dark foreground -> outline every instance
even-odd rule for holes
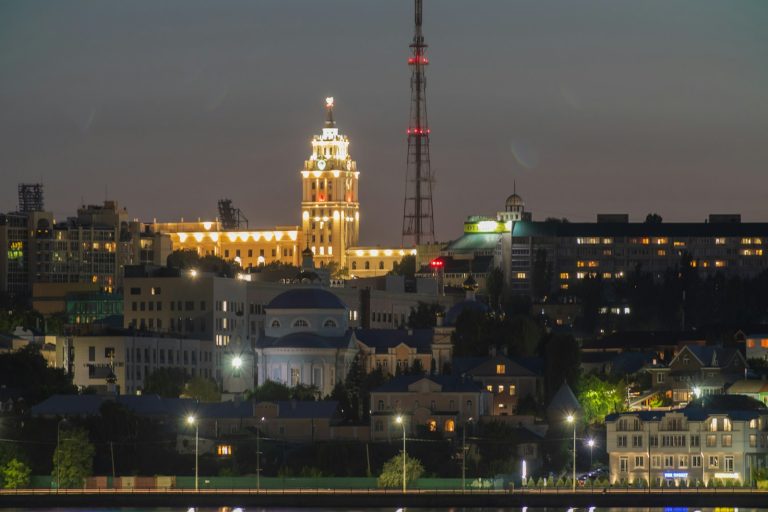
[[[602,491],[580,490],[576,492],[556,491],[425,491],[418,490],[405,493],[389,490],[335,490],[331,489],[285,490],[167,490],[103,490],[70,490],[62,491],[34,490],[0,491],[0,507],[42,508],[43,507],[219,507],[223,505],[243,507],[356,507],[365,508],[396,507],[651,507],[765,507],[768,502],[768,492],[748,489],[668,490],[648,490],[628,489]]]

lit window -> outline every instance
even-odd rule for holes
[[[453,419],[449,419],[445,421],[444,426],[444,431],[447,432],[454,432],[455,430],[455,423]]]
[[[501,385],[498,385],[498,393],[504,393],[505,386],[503,384],[499,384]]]
[[[560,279],[563,280],[568,280],[569,278],[569,273],[567,272],[562,272],[564,273],[560,273]]]
[[[726,239],[724,238],[716,238],[715,240],[715,244],[718,245],[725,245],[726,241]]]
[[[722,260],[716,260],[715,263],[715,267],[721,268],[726,266],[726,262]]]
[[[506,373],[506,369],[504,364],[497,364],[496,367],[496,372],[498,375],[502,375]]]
[[[509,394],[512,396],[516,395],[516,386],[515,384],[511,384],[509,387]]]
[[[486,388],[489,392],[492,392],[493,390],[493,386],[491,385],[487,385]]]
[[[431,432],[436,432],[437,430],[437,424],[436,420],[432,419],[430,419],[427,423],[428,431]]]
[[[516,278],[519,279],[526,279],[526,273],[524,272],[519,272],[517,273],[516,274]]]
[[[232,455],[232,446],[230,445],[218,445],[217,448],[217,454],[220,456],[228,456]]]
[[[761,348],[768,348],[768,339],[761,339],[760,344],[761,344]],[[754,345],[754,340],[753,342],[753,347]]]

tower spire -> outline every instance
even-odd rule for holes
[[[407,241],[417,245],[426,242],[434,241],[434,224],[432,194],[432,185],[433,179],[430,166],[429,145],[429,137],[430,131],[427,118],[426,97],[426,82],[425,69],[429,62],[426,56],[426,47],[422,31],[422,0],[415,0],[415,27],[413,41],[410,46],[412,52],[407,64],[411,67],[411,95],[410,120],[407,132],[408,143],[407,164],[402,236],[404,245]]]
[[[335,122],[333,118],[334,97],[328,97],[324,100],[326,100],[326,115],[325,128],[331,128],[335,127]]]

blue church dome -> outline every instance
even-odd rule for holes
[[[334,294],[326,290],[318,288],[300,288],[291,290],[281,293],[272,299],[266,308],[279,309],[347,309],[347,306]]]
[[[459,316],[466,310],[475,311],[481,313],[486,313],[490,311],[490,306],[476,300],[464,300],[454,305],[446,312],[444,320],[444,325],[449,326],[454,326]]]

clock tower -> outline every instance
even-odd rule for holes
[[[334,99],[330,96],[326,101],[326,120],[321,135],[315,135],[311,141],[312,151],[301,172],[302,180],[302,244],[310,249],[314,254],[314,259],[322,265],[326,265],[331,262],[338,262],[341,267],[347,266],[346,249],[357,245],[359,234],[358,170],[348,151],[349,141],[348,136],[340,135],[333,118]]]

